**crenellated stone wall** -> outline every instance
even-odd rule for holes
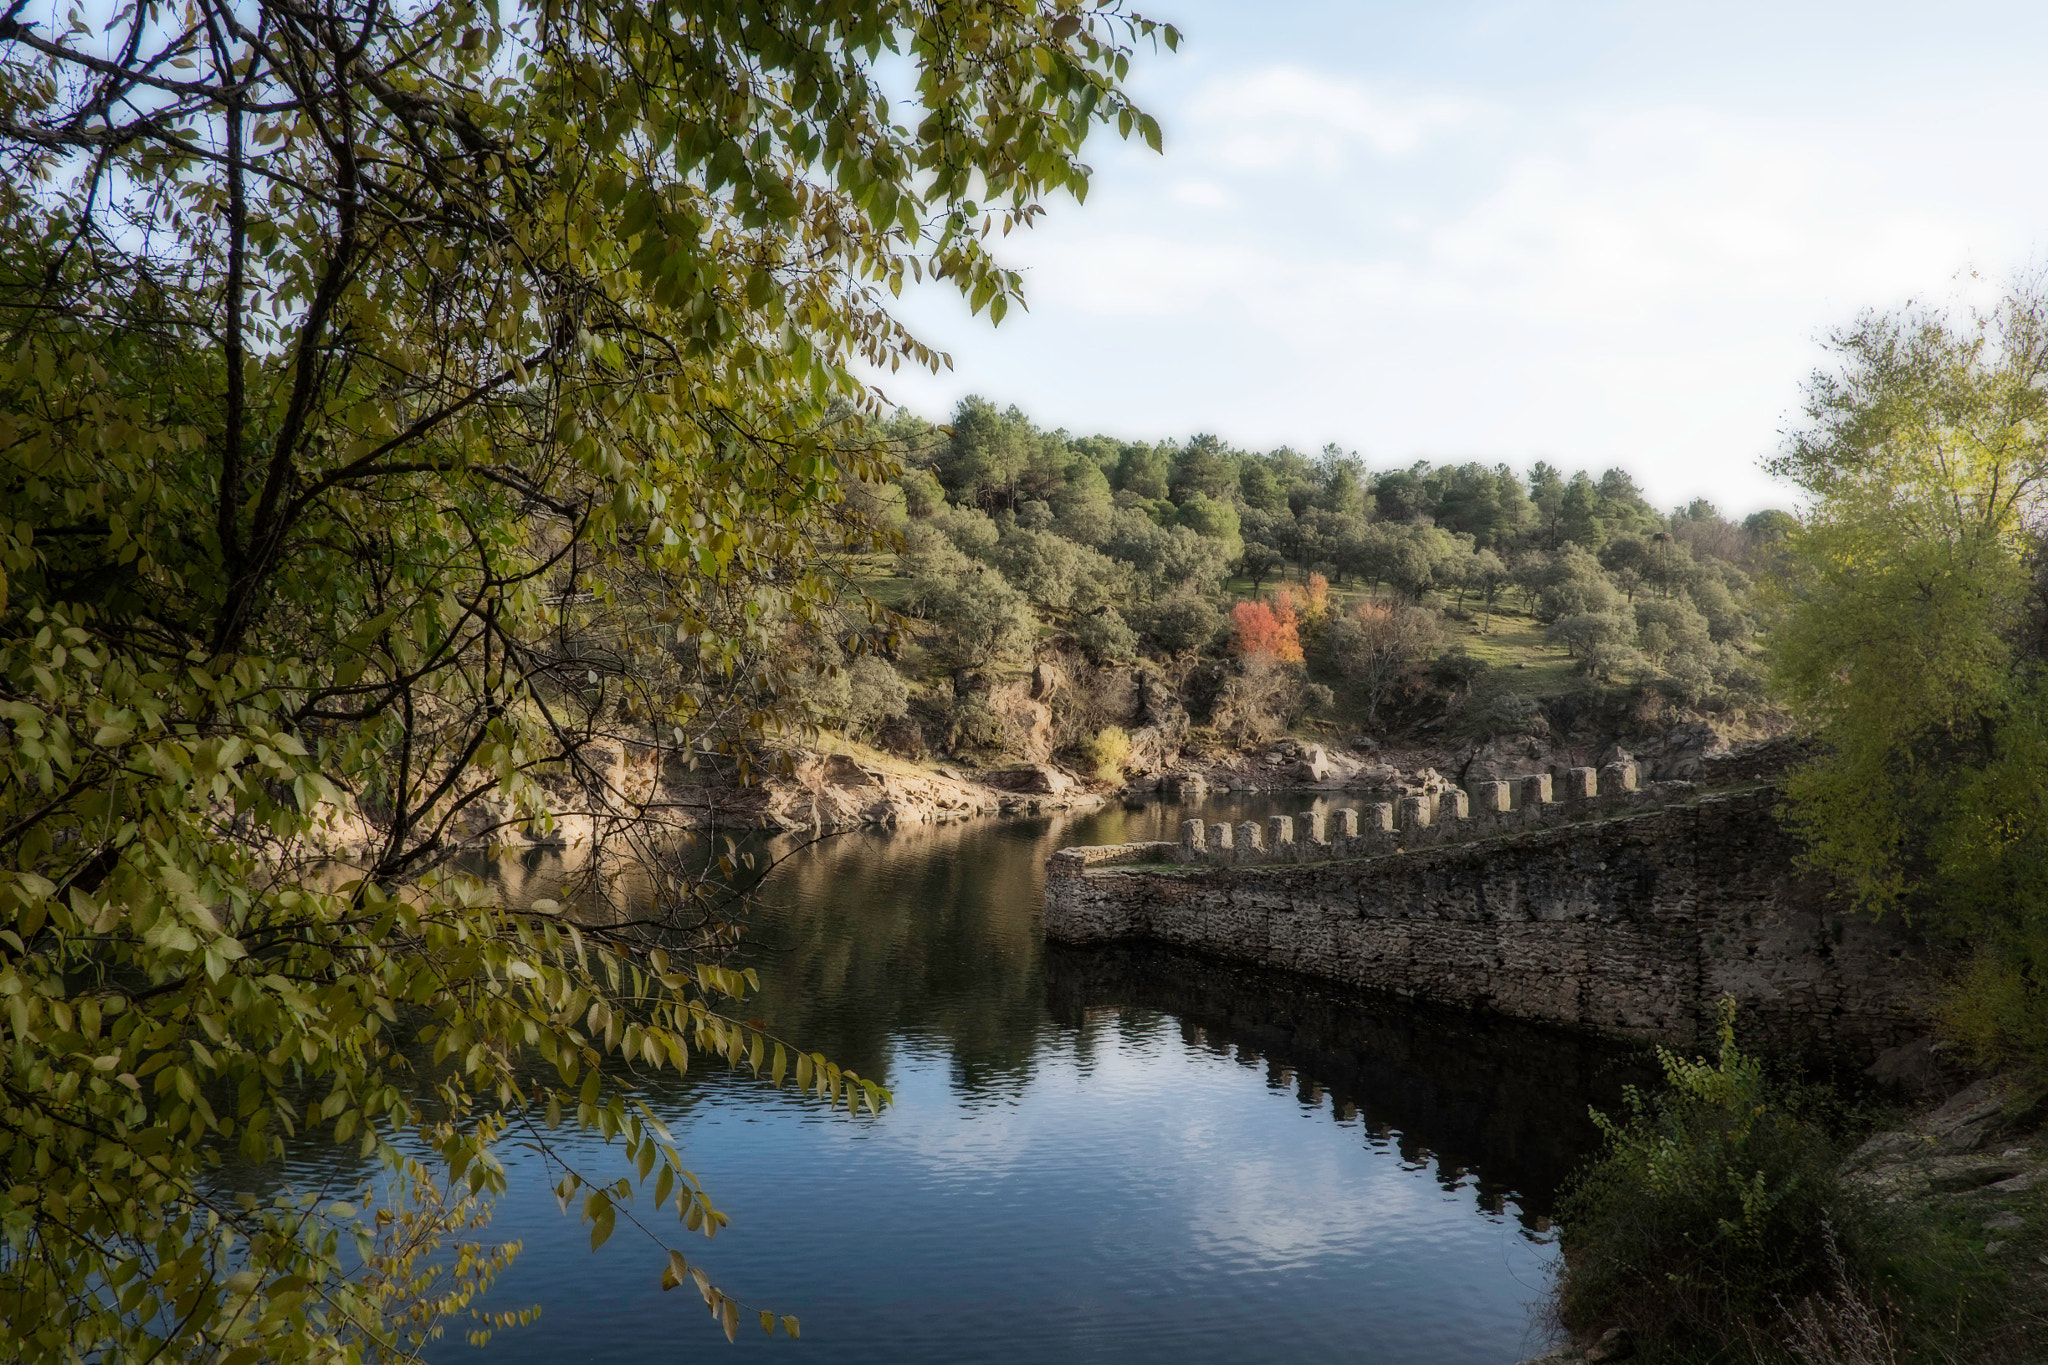
[[[1454,790],[1330,812],[1319,811],[1232,824],[1185,821],[1179,844],[1156,843],[1068,848],[1054,854],[1049,875],[1064,876],[1109,863],[1176,862],[1186,864],[1229,865],[1312,862],[1380,855],[1655,809],[1672,802],[1697,799],[1700,790],[1692,783],[1666,782],[1638,788],[1634,763],[1615,763],[1602,769],[1574,768],[1565,774],[1561,792],[1549,773],[1479,784],[1472,792]]]
[[[1700,796],[1694,789],[1633,791],[1632,774],[1571,773],[1561,801],[1547,776],[1526,779],[1519,806],[1487,788],[1476,803],[1410,801],[1315,817],[1187,830],[1181,842],[1062,850],[1049,860],[1044,929],[1056,941],[1150,940],[1444,1004],[1479,1007],[1624,1038],[1694,1046],[1710,1038],[1715,1002],[1729,994],[1743,1005],[1746,1031],[1807,1052],[1865,1055],[1924,1030],[1932,979],[1928,948],[1901,924],[1844,913],[1823,884],[1795,869],[1796,841],[1774,818],[1775,786]]]

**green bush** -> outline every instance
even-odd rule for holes
[[[1542,707],[1534,698],[1518,692],[1504,691],[1488,694],[1481,688],[1481,694],[1460,718],[1459,731],[1481,741],[1522,736],[1548,738],[1551,727]]]
[[[1430,671],[1432,680],[1444,688],[1469,690],[1475,682],[1485,677],[1490,671],[1489,665],[1460,644],[1443,651],[1432,664]]]
[[[998,754],[1010,752],[1014,746],[1013,727],[992,707],[984,696],[975,695],[955,701],[948,715],[947,749],[954,754]]]
[[[1190,655],[1211,643],[1223,627],[1224,619],[1214,606],[1191,588],[1182,588],[1133,613],[1134,623],[1152,643],[1169,655]]]
[[[1098,665],[1128,663],[1136,659],[1138,654],[1138,636],[1114,607],[1105,607],[1096,612],[1078,617],[1072,624],[1070,632],[1076,644],[1090,661]]]
[[[860,734],[872,733],[881,726],[904,715],[908,706],[909,694],[907,685],[897,670],[884,660],[872,655],[864,654],[854,659],[844,670],[847,696],[845,714],[848,731]]]
[[[1757,1341],[1775,1338],[1788,1306],[1812,1296],[1860,1291],[1878,1279],[1883,1250],[1870,1213],[1841,1183],[1837,1147],[1818,1118],[1819,1095],[1802,1087],[1772,1081],[1761,1064],[1735,1044],[1733,1001],[1723,1001],[1717,1059],[1686,1059],[1659,1049],[1667,1085],[1652,1094],[1629,1088],[1622,1118],[1594,1115],[1606,1138],[1605,1151],[1577,1177],[1561,1205],[1564,1268],[1558,1291],[1559,1318],[1578,1334],[1624,1326],[1650,1358],[1672,1360],[1750,1359]]]

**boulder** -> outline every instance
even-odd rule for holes
[[[2028,1165],[2024,1159],[2000,1158],[1937,1158],[1927,1163],[1927,1187],[1938,1193],[1956,1193],[1974,1191],[2019,1178],[2029,1173]]]
[[[849,755],[836,753],[825,756],[820,766],[822,779],[833,785],[845,787],[856,787],[876,785],[876,776],[863,767]]]
[[[1455,789],[1457,785],[1432,768],[1425,767],[1406,777],[1398,784],[1405,795],[1426,796],[1433,799]]]
[[[1179,761],[1181,744],[1187,729],[1185,713],[1181,713],[1176,723],[1169,718],[1158,723],[1145,725],[1129,732],[1130,752],[1126,761],[1126,770],[1133,773],[1154,772],[1170,767]]]
[[[912,718],[905,716],[887,722],[882,728],[876,742],[876,746],[891,754],[914,761],[921,761],[928,755],[928,747],[923,728]]]
[[[901,825],[929,822],[931,816],[930,811],[918,803],[900,795],[895,795],[884,798],[861,811],[861,824],[894,827]]]
[[[1331,763],[1325,750],[1319,743],[1304,748],[1293,773],[1299,781],[1320,782],[1328,779],[1332,771]]]
[[[1402,786],[1401,772],[1396,767],[1383,763],[1363,766],[1354,776],[1353,785],[1376,790],[1393,790]]]
[[[2000,1125],[2006,1097],[2006,1078],[1996,1077],[1978,1081],[1958,1092],[1923,1120],[1921,1126],[1945,1151],[1959,1153],[1974,1151]]]
[[[1013,683],[994,689],[990,695],[990,705],[1011,729],[1016,743],[1016,751],[1029,762],[1042,765],[1050,757],[1054,739],[1052,711],[1046,703],[1032,698],[1023,686]]]
[[[1935,1037],[1929,1035],[1880,1052],[1864,1073],[1873,1079],[1898,1088],[1917,1102],[1928,1102],[1940,1096],[1950,1086],[1941,1063],[1941,1045]]]
[[[1005,791],[1029,795],[1063,796],[1073,789],[1074,784],[1064,773],[1049,764],[1033,763],[986,775],[986,783]]]
[[[1540,739],[1524,734],[1495,736],[1462,755],[1458,767],[1465,780],[1472,782],[1507,780],[1536,770],[1545,765],[1549,749]]]
[[[1634,1345],[1626,1330],[1620,1327],[1608,1328],[1596,1342],[1585,1350],[1584,1359],[1591,1365],[1596,1365],[1600,1362],[1621,1361],[1634,1355]]]

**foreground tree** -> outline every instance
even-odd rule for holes
[[[546,1151],[558,1123],[618,1138],[633,1174],[604,1184],[562,1168],[598,1243],[640,1190],[704,1233],[723,1222],[635,1088],[707,1051],[855,1109],[883,1092],[722,1013],[747,983],[690,958],[718,941],[702,884],[670,875],[646,832],[658,768],[776,725],[789,701],[774,645],[837,593],[833,554],[877,539],[846,485],[891,475],[842,418],[873,408],[854,368],[942,363],[889,316],[904,283],[938,278],[999,319],[1019,292],[984,240],[1036,219],[1048,194],[1086,190],[1080,145],[1099,124],[1158,138],[1119,90],[1132,46],[1156,30],[1110,1],[615,4],[131,3],[108,17],[0,15],[0,570],[0,860],[0,1342],[19,1359],[284,1361],[406,1355],[496,1264],[465,1254],[447,1286],[424,1253],[503,1181],[492,1147],[512,1133]],[[290,1141],[337,1143],[395,1173],[395,1221],[353,1204],[237,1200],[205,1177],[226,1156],[273,1161]],[[584,910],[496,904],[444,864],[463,839],[566,829],[585,852]],[[627,856],[656,879],[653,901],[604,911],[602,877]],[[665,1285],[691,1278],[729,1334],[740,1308],[677,1251],[661,1250]],[[351,1271],[336,1238],[358,1237],[368,1258]]]
[[[2048,1065],[2048,688],[2041,531],[2048,508],[2048,299],[2023,293],[1967,327],[1921,312],[1867,319],[1837,341],[1841,370],[1813,381],[1808,424],[1773,467],[1812,495],[1812,511],[1784,547],[1785,609],[1775,637],[1778,683],[1827,744],[1828,755],[1791,778],[1790,815],[1808,837],[1812,863],[1838,876],[1865,909],[1915,914],[1970,952],[1973,966],[1950,1000],[1949,1022],[1989,1055]]]

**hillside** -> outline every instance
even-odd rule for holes
[[[1476,463],[1372,471],[1348,452],[1242,451],[1207,436],[1148,444],[1040,430],[1022,413],[967,399],[944,427],[899,413],[874,449],[898,472],[886,485],[861,484],[850,511],[897,552],[850,555],[842,566],[850,605],[788,636],[796,694],[816,728],[912,761],[984,768],[1053,760],[1107,783],[1194,767],[1219,767],[1289,736],[1355,752],[1408,752],[1452,766],[1630,745],[1677,754],[1778,727],[1763,694],[1758,577],[1768,572],[1791,518],[1769,511],[1735,524],[1705,502],[1659,512],[1622,471],[1568,474],[1540,463],[1527,474]]]

